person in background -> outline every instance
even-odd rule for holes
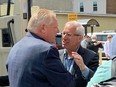
[[[103,48],[103,46],[101,42],[99,41],[97,41],[97,37],[94,33],[91,37],[91,39],[88,43],[87,48],[97,53],[98,55],[98,52],[99,48]]]
[[[86,87],[87,83],[93,75],[97,68],[99,63],[98,56],[96,53],[88,49],[86,49],[81,46],[81,42],[83,38],[84,34],[84,27],[80,24],[76,22],[78,21],[70,21],[65,24],[64,29],[62,32],[62,47],[66,49],[63,49],[59,50],[61,60],[63,63],[65,67],[73,76],[75,80],[76,84],[76,86],[74,87]]]
[[[106,58],[108,59],[109,57],[110,51],[109,53],[110,48],[110,44],[112,39],[112,35],[110,34],[108,35],[107,36],[107,40],[104,44],[104,50]]]
[[[85,35],[83,40],[81,41],[81,45],[83,48],[87,48],[88,42],[90,41],[90,37],[87,35]]]
[[[87,87],[91,87],[95,84],[97,84],[101,82],[102,81],[110,79],[112,76],[112,70],[111,72],[112,68],[112,58],[116,57],[116,45],[115,47],[116,41],[116,35],[114,36],[113,36],[110,46],[110,58],[109,56],[110,60],[107,61],[100,65],[97,69],[97,70],[94,75],[88,83]],[[115,67],[114,68],[115,70]]]
[[[116,57],[116,45],[115,47],[116,43],[116,35],[114,35],[111,41],[110,46],[110,54],[109,54],[111,58]]]
[[[10,83],[10,87],[73,87],[75,86],[75,82],[73,79],[72,75],[66,70],[59,57],[59,55],[58,51],[53,45],[53,44],[55,41],[55,37],[58,31],[58,24],[57,20],[56,15],[53,11],[45,9],[39,9],[39,11],[37,13],[33,14],[28,23],[27,30],[28,28],[28,31],[25,37],[15,44],[11,50],[8,56],[7,63],[8,74]]]

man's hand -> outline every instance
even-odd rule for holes
[[[74,60],[79,67],[81,71],[84,71],[86,67],[86,66],[83,61],[83,58],[76,52],[72,52],[72,57],[73,55]]]
[[[94,46],[100,45],[98,44],[102,44],[102,43],[98,41],[94,43],[93,42]]]

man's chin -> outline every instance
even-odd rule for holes
[[[66,48],[66,45],[62,45],[63,48]]]
[[[66,46],[62,45],[63,48]]]

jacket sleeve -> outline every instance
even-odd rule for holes
[[[51,84],[52,85],[55,87],[74,87],[75,85],[75,83],[72,76],[65,68],[61,62],[61,59],[60,61],[58,50],[52,47],[50,48],[52,49],[48,50],[47,55],[44,62],[45,72],[45,76],[46,74],[47,78]]]
[[[91,60],[89,64],[89,71],[88,80],[90,80],[94,74],[98,67],[99,63],[99,58],[97,54],[94,54],[92,59]]]
[[[94,45],[92,41],[88,42],[87,48],[90,49],[93,47],[94,47]]]

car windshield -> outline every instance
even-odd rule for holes
[[[107,35],[97,35],[97,41],[106,41],[107,39]]]

